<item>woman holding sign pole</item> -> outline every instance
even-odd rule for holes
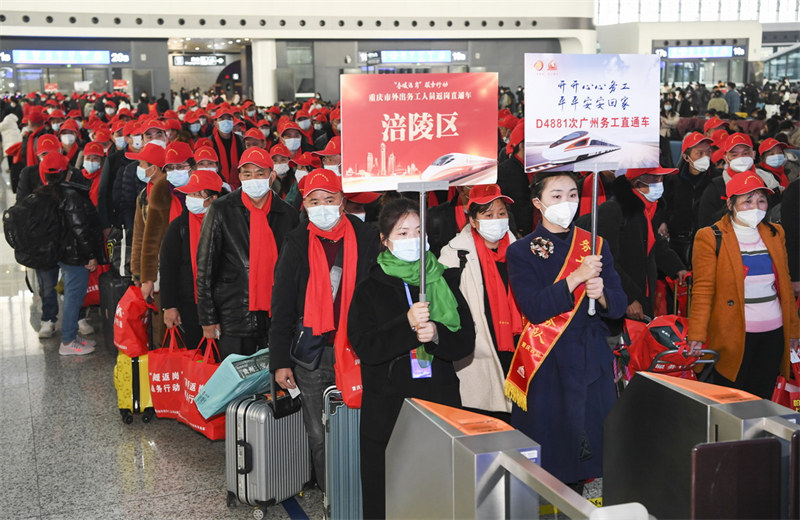
[[[542,466],[562,481],[580,490],[584,481],[602,475],[602,423],[615,400],[611,352],[606,341],[609,331],[601,317],[615,319],[624,316],[627,302],[607,244],[599,238],[599,255],[591,255],[591,233],[571,224],[580,200],[576,182],[571,172],[549,172],[536,175],[531,188],[532,203],[545,217],[533,232],[507,247],[507,259],[509,280],[519,308],[525,318],[523,331],[505,385],[505,394],[513,400],[511,424],[542,444]],[[588,315],[589,298],[596,300],[596,315]]]

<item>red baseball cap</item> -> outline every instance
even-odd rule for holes
[[[126,107],[124,107],[117,112],[117,117],[127,116],[128,117],[132,117],[132,113],[130,109]]]
[[[524,140],[524,118],[519,120],[518,124],[514,128],[510,134],[508,143],[506,145],[506,152],[509,156],[513,153],[513,149],[520,143]]]
[[[725,154],[725,150],[719,149],[712,153],[711,160],[713,164],[716,164],[723,160]]]
[[[302,130],[297,123],[291,121],[287,121],[287,122],[280,124],[278,128],[279,132],[281,136],[289,129],[294,129],[302,133]]]
[[[199,138],[195,141],[194,145],[194,149],[196,150],[200,148],[206,147],[210,147],[213,148],[213,146],[212,142],[209,138],[205,137],[201,138]]]
[[[747,135],[743,133],[739,132],[730,135],[727,139],[724,144],[721,148],[724,152],[728,152],[734,147],[738,145],[745,145],[751,148],[753,147],[751,138]]]
[[[54,174],[66,171],[69,166],[69,159],[61,153],[48,153],[42,160],[39,166],[39,171],[41,175]]]
[[[767,188],[764,182],[759,175],[754,172],[743,172],[733,176],[726,184],[726,194],[728,198],[735,195],[743,195],[756,190],[762,189],[772,194],[773,190]]]
[[[675,173],[679,170],[676,168],[667,168],[657,167],[655,168],[632,168],[628,169],[625,173],[625,177],[630,180],[636,179],[640,176],[647,174],[656,175],[670,175]]]
[[[177,191],[186,194],[198,192],[204,190],[219,192],[222,190],[223,184],[221,177],[216,172],[209,170],[201,170],[203,169],[193,171],[187,184],[174,189]]]
[[[305,178],[305,182],[303,194],[303,198],[307,197],[312,191],[321,190],[331,193],[337,193],[342,192],[342,187],[341,180],[333,171],[322,168],[313,169]]]
[[[123,130],[123,136],[137,135],[141,135],[141,131],[138,123],[132,120],[125,123]]]
[[[500,199],[509,204],[513,204],[515,202],[511,198],[502,194],[500,187],[496,184],[490,184],[486,185],[481,185],[473,186],[470,192],[469,205],[473,204],[473,203],[481,205],[487,204],[497,199]]]
[[[296,165],[311,167],[316,168],[321,168],[322,166],[320,158],[311,152],[304,152],[304,153],[296,157],[290,161],[290,164],[293,163]]]
[[[95,133],[94,141],[99,142],[107,142],[111,141],[111,133],[105,128],[97,129]]]
[[[251,128],[242,136],[246,139],[248,138],[257,140],[261,141],[265,141],[265,137],[263,133],[260,129],[256,128]]]
[[[186,162],[188,159],[193,158],[193,153],[189,144],[184,142],[177,141],[169,144],[165,151],[165,156],[164,165],[169,164],[178,164]]]
[[[330,121],[337,120],[341,120],[341,112],[339,108],[336,108],[330,112],[329,116],[328,116]]]
[[[44,134],[37,140],[35,150],[36,150],[36,154],[40,154],[46,152],[60,151],[61,147],[59,140],[55,135],[51,134]]]
[[[183,121],[184,123],[189,124],[193,123],[198,122],[199,118],[199,115],[194,111],[190,111],[186,113],[186,114]]]
[[[281,112],[280,108],[277,106],[273,105],[268,109],[266,111],[267,113],[280,114]]]
[[[189,99],[186,103],[186,107],[190,107],[197,106],[197,102],[193,99]]]
[[[165,149],[154,143],[147,143],[139,153],[126,153],[126,157],[133,160],[142,160],[155,165],[162,169],[165,163]]]
[[[518,118],[510,114],[498,120],[498,126],[503,127],[510,129],[514,129],[516,126],[519,120]]]
[[[711,139],[713,140],[712,145],[718,148],[722,148],[730,135],[726,129],[722,128],[713,132],[711,135]]]
[[[380,198],[381,193],[375,192],[358,192],[352,193],[345,194],[345,198],[353,203],[365,205],[373,202]]]
[[[146,133],[149,129],[157,129],[166,132],[166,128],[163,122],[156,119],[147,119],[147,120],[140,122],[140,129],[142,134]]]
[[[694,147],[702,142],[708,142],[713,145],[714,140],[710,137],[705,136],[699,132],[691,132],[685,136],[682,142],[681,148],[681,152],[684,153],[689,149]]]
[[[99,142],[93,141],[86,144],[82,152],[85,158],[90,155],[101,156],[107,156],[104,146]]]
[[[200,146],[195,149],[194,154],[194,158],[196,162],[204,160],[219,162],[219,159],[217,154],[213,147],[209,146]]]
[[[68,112],[67,115],[68,118],[74,118],[83,119],[83,116],[79,109],[73,109]]]
[[[76,121],[72,119],[67,119],[61,125],[59,129],[59,135],[65,131],[71,131],[77,133],[81,132],[80,131],[79,127]]]
[[[27,120],[32,123],[39,124],[43,123],[45,121],[46,113],[40,106],[35,106],[30,110],[26,116]]]
[[[316,155],[321,156],[341,155],[341,136],[333,136],[328,142],[326,146],[323,150],[319,151],[311,152]]]
[[[273,168],[274,164],[271,157],[267,151],[258,147],[251,147],[244,151],[238,163],[238,168],[242,168],[245,164],[254,164],[262,168]]]
[[[293,156],[286,147],[280,143],[276,143],[270,150],[270,155],[273,157],[277,155],[283,156],[289,158]]]
[[[164,121],[164,125],[166,129],[171,129],[179,131],[182,127],[181,122],[177,119],[169,118]]]
[[[713,116],[706,121],[703,127],[704,133],[712,129],[722,126],[728,126],[728,123],[716,116]]]
[[[59,109],[55,109],[52,113],[47,114],[47,116],[46,116],[48,120],[53,119],[65,119],[65,115],[63,111]]]
[[[760,143],[758,150],[759,154],[763,154],[768,151],[778,146],[783,150],[791,147],[790,145],[777,140],[773,138],[768,138]]]

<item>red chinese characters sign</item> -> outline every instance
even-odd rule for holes
[[[398,182],[446,181],[453,185],[496,183],[497,163],[497,73],[447,73],[439,74],[341,75],[342,149],[342,179],[345,192],[396,190]]]

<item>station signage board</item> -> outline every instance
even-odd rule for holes
[[[173,66],[198,66],[203,67],[222,66],[226,65],[227,60],[225,55],[172,55],[172,62]]]

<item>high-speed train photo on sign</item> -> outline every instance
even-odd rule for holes
[[[565,136],[554,142],[546,149],[542,153],[543,158],[553,164],[577,162],[596,156],[612,152],[620,149],[621,147],[617,145],[603,141],[591,135],[585,131],[576,131]]]
[[[495,159],[460,153],[449,153],[438,158],[434,161],[421,173],[421,181],[444,181],[453,182],[465,179],[465,178],[490,173],[491,170],[497,166],[497,162]]]

